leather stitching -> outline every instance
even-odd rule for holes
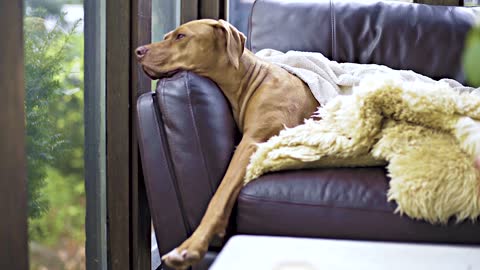
[[[174,167],[172,163],[171,156],[170,143],[167,135],[164,129],[163,132],[164,136],[160,136],[165,140],[164,144],[166,149],[165,148],[165,158],[170,162],[167,162],[170,174],[172,175],[175,190],[178,195],[178,203],[180,207],[183,221],[185,228],[188,233],[192,232],[192,227],[187,218],[185,212],[186,214],[185,208],[186,209],[183,203],[185,197],[180,186],[179,180],[175,173]],[[160,110],[161,115],[162,115],[166,125],[168,126],[169,119],[168,117],[167,106],[165,102],[166,98],[165,97],[165,82],[170,80],[161,81],[160,88],[162,95],[161,101],[161,106],[158,106]],[[179,79],[185,79],[183,74]],[[169,153],[168,156],[166,153]]]
[[[253,15],[255,8],[256,3],[261,1],[259,0],[257,0],[253,3],[249,17],[248,31],[247,48],[252,51],[254,51],[252,48],[252,37],[253,19]]]
[[[151,98],[152,102],[148,111],[151,115],[152,119],[159,119],[158,111],[155,109],[155,105],[154,98],[156,94],[152,93],[147,96],[141,97],[141,99]],[[163,158],[159,158],[160,163],[161,161],[161,166],[165,167],[170,174],[170,179],[174,178],[173,179],[175,183],[174,177],[172,177],[172,171],[168,163],[168,159],[164,150],[159,154],[163,154]],[[147,172],[148,179],[147,182],[148,187],[146,191],[149,198],[153,198],[153,193],[152,195],[153,187],[152,181],[155,181],[155,175],[151,175]],[[188,230],[185,224],[185,217],[183,216],[181,203],[177,200],[180,210],[180,214],[182,218],[185,231],[185,236],[188,235]],[[152,211],[152,216],[155,222],[160,221],[160,217],[158,211]],[[160,139],[160,144],[164,144],[162,142],[160,127],[157,121],[157,125],[153,125],[159,135]],[[144,126],[143,118],[139,112],[138,122],[140,127]],[[140,135],[143,141],[143,133],[141,130]],[[157,207],[152,206],[153,210]],[[146,146],[142,144],[142,147],[148,147]],[[151,166],[155,166],[152,163]]]
[[[196,120],[194,111],[194,107],[192,106],[191,97],[190,93],[191,93],[189,81],[189,73],[187,72],[185,81],[187,93],[188,101],[189,108],[192,120],[192,123],[196,140],[197,145],[200,150],[200,154],[202,161],[204,167],[206,172],[207,177],[207,181],[209,184],[211,197],[212,195],[213,197],[214,191],[211,174],[207,165],[204,153],[200,139],[198,128],[196,124]]]
[[[167,126],[169,125],[169,118],[165,102],[165,85],[166,81],[165,80],[161,80],[163,81],[160,81],[160,89],[162,98],[160,99],[161,105],[160,103],[159,110],[160,108],[162,118]]]
[[[331,35],[332,43],[331,41],[332,47],[332,57],[333,59],[337,59],[336,44],[336,33],[335,22],[336,24],[335,17],[334,4],[332,0],[330,0],[330,6],[331,24]]]
[[[155,177],[154,175],[149,174],[149,170],[148,169],[145,173],[146,179],[146,183],[147,187],[146,190],[147,196],[149,199],[149,205],[150,203],[150,198],[153,198],[153,194],[151,193],[153,189],[153,184],[152,186],[151,181],[154,181]],[[143,133],[144,135],[143,129],[144,123],[142,115],[140,111],[137,113],[138,117],[138,121],[140,129],[140,140],[141,148],[145,148],[147,146],[143,145],[144,139]],[[160,218],[157,212],[158,211],[151,211],[151,214],[154,221],[160,220]],[[150,98],[154,99],[153,98],[153,93],[147,96],[141,96],[138,103],[141,103],[143,99]],[[153,119],[157,119],[155,113],[154,109],[150,110],[149,110],[152,115]],[[160,133],[158,129],[158,125],[154,125],[158,134]],[[166,163],[165,159],[160,162]],[[141,106],[137,106],[138,109]],[[165,167],[169,168],[167,167],[165,163]],[[155,106],[154,104],[153,102],[153,106]]]
[[[318,204],[307,202],[303,202],[289,201],[279,200],[269,199],[251,195],[245,194],[240,194],[239,196],[239,200],[242,199],[253,202],[257,201],[259,202],[270,203],[274,203],[288,205],[310,206],[314,207],[331,208],[336,208],[352,210],[361,211],[370,211],[368,212],[374,211],[381,212],[394,213],[389,210],[384,210],[374,209],[376,210],[350,207],[342,206],[337,206],[333,205],[331,206],[324,204]],[[395,209],[391,210],[394,211]]]

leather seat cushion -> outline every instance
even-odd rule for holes
[[[464,223],[433,226],[423,221],[416,221],[404,216],[394,213],[396,206],[394,202],[387,202],[387,192],[389,179],[384,168],[348,168],[301,170],[267,174],[245,186],[240,193],[235,214],[237,230],[239,234],[279,235],[290,236],[337,238],[350,239],[427,242],[480,243],[480,234],[479,227],[469,222]]]

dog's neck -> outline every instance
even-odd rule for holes
[[[234,118],[240,131],[243,132],[246,106],[248,101],[265,78],[267,74],[266,67],[267,63],[259,59],[249,50],[245,49],[240,59],[238,68],[235,68],[229,61],[219,61],[219,63],[229,63],[211,70],[205,75],[214,81],[220,88],[228,100],[231,106]]]

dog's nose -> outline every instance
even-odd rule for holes
[[[136,55],[138,59],[143,58],[148,51],[149,49],[147,47],[143,46],[140,47],[135,50]]]

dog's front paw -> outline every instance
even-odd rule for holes
[[[192,265],[198,262],[202,259],[206,252],[208,248],[208,243],[192,237],[187,240],[180,246],[171,251],[162,257],[162,261],[166,263],[166,265],[175,269],[186,269]]]

